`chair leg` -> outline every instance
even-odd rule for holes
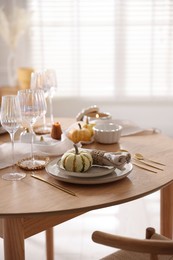
[[[47,260],[54,260],[54,242],[53,231],[53,227],[46,230],[46,250]]]

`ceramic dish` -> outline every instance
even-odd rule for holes
[[[108,122],[106,123],[99,124],[93,127],[94,133],[94,138],[97,142],[105,144],[109,144],[118,143],[121,135],[122,127],[121,125],[116,124]]]
[[[129,136],[132,135],[139,134],[147,130],[140,127],[133,122],[128,120],[114,119],[116,120],[111,120],[108,122],[115,124],[121,125],[122,126],[121,137]],[[148,129],[151,131],[153,131],[153,129]]]
[[[93,178],[82,178],[70,176],[66,174],[63,174],[62,171],[59,170],[59,167],[57,167],[57,163],[59,159],[55,159],[47,164],[46,166],[46,170],[49,175],[58,180],[61,181],[69,183],[80,184],[84,184],[82,185],[88,184],[90,185],[107,183],[114,182],[124,178],[129,175],[133,168],[132,164],[130,163],[125,165],[123,169],[122,170],[116,169],[112,172],[111,173],[106,175]]]
[[[80,173],[82,172],[73,172],[67,171],[61,166],[61,162],[59,158],[59,161],[57,163],[57,167],[58,167],[61,174],[64,174],[70,176],[82,178],[93,178],[103,176],[109,174],[115,170],[115,167],[111,166],[103,166],[103,167],[98,165],[97,167],[97,165],[93,165],[88,171],[84,172]]]

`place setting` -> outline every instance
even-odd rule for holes
[[[73,149],[66,152],[60,157],[53,160],[46,165],[46,170],[49,175],[58,180],[65,182],[73,183],[78,184],[100,184],[113,182],[121,179],[127,176],[132,170],[131,157],[128,152],[120,152],[112,153],[104,151],[94,150],[90,149],[78,148],[75,144]]]
[[[47,109],[45,90],[39,87],[43,85],[43,75],[39,73],[32,74],[32,89],[19,90],[17,96],[12,96],[18,106],[16,109],[13,104],[9,111],[10,104],[5,102],[6,97],[3,97],[1,109],[1,123],[5,130],[9,133],[11,138],[12,159],[11,163],[6,155],[9,151],[9,144],[5,144],[1,145],[4,155],[2,154],[3,159],[0,168],[12,166],[13,170],[16,165],[25,171],[35,171],[45,169],[48,175],[57,180],[60,181],[78,184],[98,184],[114,182],[128,176],[132,170],[134,165],[147,170],[146,166],[156,168],[150,171],[160,170],[158,166],[153,166],[138,157],[132,157],[129,151],[125,150],[121,150],[114,152],[87,148],[87,144],[91,144],[94,142],[104,145],[108,145],[119,144],[120,140],[123,136],[123,130],[128,123],[121,124],[121,121],[112,120],[111,114],[107,112],[103,112],[95,105],[81,111],[76,117],[76,121],[66,129],[62,129],[60,122],[52,122],[49,133],[41,135],[35,132],[35,125],[41,119],[43,119],[43,125],[39,127],[45,127],[45,117]],[[20,134],[19,140],[15,142],[15,150],[14,147],[14,134],[21,126],[25,129]],[[26,172],[18,174],[22,180],[26,175]],[[38,177],[35,173],[32,177]],[[10,111],[9,116],[5,113]],[[12,178],[12,174],[7,178]]]

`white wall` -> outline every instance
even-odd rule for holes
[[[168,100],[168,101],[137,101],[123,102],[116,100],[114,102],[104,101],[102,102],[98,100],[93,100],[69,98],[59,98],[57,97],[53,99],[53,103],[55,116],[61,117],[65,116],[66,117],[75,117],[79,111],[92,105],[97,105],[100,109],[100,111],[109,112],[111,113],[114,119],[121,119],[130,120],[134,122],[140,126],[140,127],[147,128],[155,127],[160,129],[164,133],[172,137],[173,137],[173,101]]]

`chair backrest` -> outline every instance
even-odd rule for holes
[[[154,228],[147,228],[146,231],[146,239],[138,239],[114,235],[107,233],[99,231],[95,231],[92,235],[92,240],[97,243],[112,247],[130,251],[144,253],[149,253],[151,258],[149,259],[154,260],[158,259],[156,255],[173,255],[173,241],[167,238],[156,233]]]

